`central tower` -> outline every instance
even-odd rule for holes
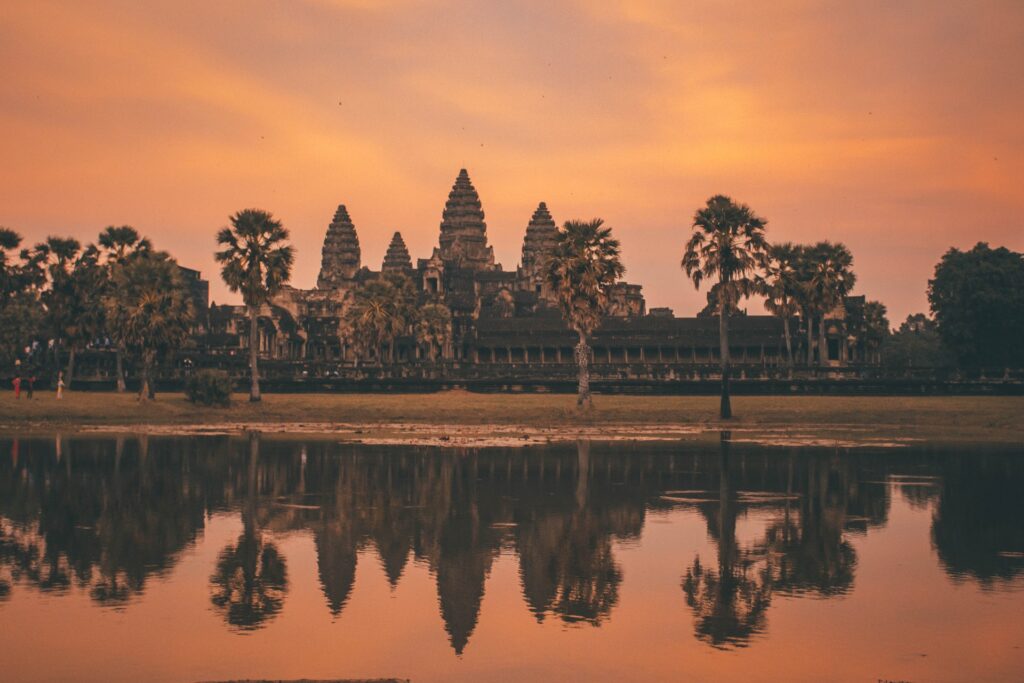
[[[486,226],[480,199],[465,169],[461,169],[450,193],[443,212],[440,227],[440,257],[445,264],[473,270],[493,270],[495,266],[493,249],[487,245]]]

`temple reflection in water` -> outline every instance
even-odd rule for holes
[[[241,534],[221,549],[209,573],[209,604],[229,628],[242,633],[267,627],[286,606],[292,577],[278,538],[293,531],[312,535],[325,610],[342,614],[356,586],[358,563],[374,552],[392,588],[399,585],[410,561],[429,567],[451,648],[461,654],[473,636],[492,565],[501,553],[514,553],[518,559],[523,605],[539,623],[554,618],[568,625],[597,626],[612,618],[627,576],[615,554],[620,542],[640,540],[647,515],[680,508],[699,514],[707,526],[708,548],[679,569],[678,606],[692,612],[696,638],[716,648],[742,647],[766,629],[774,599],[805,595],[830,598],[851,592],[857,581],[858,556],[851,539],[887,524],[892,495],[902,495],[911,506],[932,508],[931,540],[936,558],[950,578],[990,587],[1019,578],[1023,572],[1024,460],[983,453],[911,449],[888,451],[765,448],[723,441],[669,445],[568,445],[512,450],[466,450],[347,445],[325,440],[288,440],[250,435],[246,437],[37,438],[0,442],[6,457],[0,459],[0,606],[14,591],[85,592],[96,605],[119,607],[144,593],[149,582],[170,572],[202,533],[210,514],[229,512],[241,516]],[[738,520],[757,520],[754,534],[737,534]]]

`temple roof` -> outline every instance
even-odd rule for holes
[[[384,258],[382,266],[382,272],[397,271],[406,271],[412,269],[412,261],[408,250],[400,233],[396,231],[393,236]]]
[[[487,245],[486,228],[481,201],[465,169],[461,169],[450,193],[443,212],[439,238],[441,258],[446,262],[450,262],[473,269],[489,269],[494,267],[493,250]]]
[[[316,287],[323,289],[337,288],[345,280],[351,280],[360,268],[361,256],[357,233],[345,206],[339,205],[325,237],[322,253],[322,263]]]
[[[535,211],[527,227],[522,252],[522,264],[524,268],[540,264],[544,256],[552,251],[556,242],[557,227],[547,207],[545,202],[541,202]]]

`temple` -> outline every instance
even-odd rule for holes
[[[520,265],[507,271],[496,260],[489,242],[483,205],[466,169],[460,170],[441,212],[438,243],[428,258],[413,260],[400,233],[395,232],[378,271],[363,264],[356,222],[344,205],[339,205],[326,231],[316,288],[308,290],[286,287],[260,314],[259,355],[269,360],[320,364],[314,374],[326,367],[357,367],[373,360],[361,356],[346,327],[345,313],[361,285],[397,272],[411,278],[419,305],[441,304],[451,313],[451,338],[435,360],[458,367],[571,365],[576,337],[563,320],[555,296],[545,277],[548,256],[554,246],[558,227],[546,202],[540,202],[526,224]],[[719,355],[718,324],[713,315],[678,317],[668,308],[647,309],[641,285],[621,282],[614,285],[607,316],[592,340],[595,370],[643,366],[633,374],[679,376],[680,369],[717,364]],[[747,315],[741,311],[731,322],[730,355],[736,366],[772,367],[784,364],[786,354],[782,320],[773,316]],[[211,306],[204,346],[209,353],[222,354],[249,347],[245,309],[240,306]],[[861,357],[856,338],[847,333],[842,307],[827,319],[828,365],[844,365]],[[395,368],[421,365],[430,355],[412,333],[395,339],[387,355]],[[800,350],[799,320],[792,321],[793,345]]]

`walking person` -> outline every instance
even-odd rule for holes
[[[56,396],[57,400],[61,400],[63,396],[63,392],[65,385],[63,378],[63,373],[62,371],[58,373],[57,388],[57,394]]]

